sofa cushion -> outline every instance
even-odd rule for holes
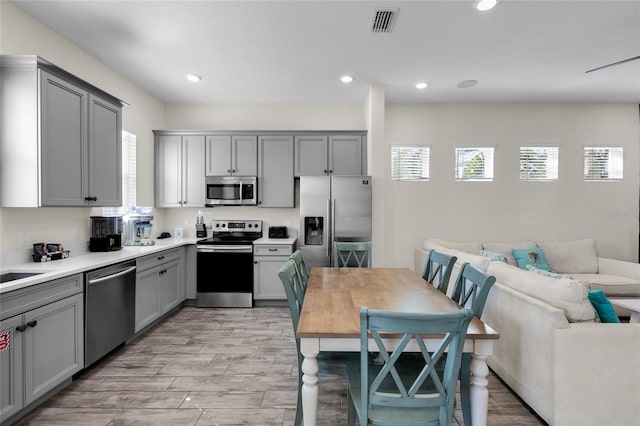
[[[479,241],[471,242],[465,242],[451,241],[436,239],[425,239],[424,249],[429,249],[428,245],[430,241],[431,242],[444,247],[452,249],[459,250],[470,253],[478,254],[482,249],[482,245]]]
[[[594,241],[591,239],[584,239],[582,240],[558,241],[540,241],[536,243],[544,252],[551,268],[554,272],[561,273],[589,273],[594,274],[598,272],[598,266],[597,255]]]
[[[512,249],[522,249],[526,248],[537,247],[536,243],[533,241],[516,241],[514,242],[482,242],[483,249],[486,250],[502,254],[506,257],[508,263],[517,267],[517,263],[512,253]]]
[[[564,311],[568,321],[572,322],[593,321],[595,317],[595,312],[588,298],[587,285],[569,278],[556,279],[543,276],[500,262],[491,262],[488,267],[487,273],[495,276],[497,281],[504,285],[522,293],[540,300]]]
[[[588,290],[588,297],[597,313],[598,316],[603,323],[621,323],[612,305],[602,290]]]
[[[513,249],[512,250],[513,255],[516,260],[518,268],[525,269],[528,265],[532,265],[537,268],[545,270],[551,272],[551,269],[542,250],[536,247],[535,248]]]
[[[590,289],[601,290],[609,297],[640,297],[640,283],[637,279],[614,275],[604,274],[573,274],[566,274],[576,280],[584,282]]]

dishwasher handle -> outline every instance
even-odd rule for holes
[[[117,272],[113,274],[98,278],[94,279],[88,281],[88,285],[96,284],[97,283],[114,278],[124,275],[136,270],[136,266],[132,266],[124,270]]]

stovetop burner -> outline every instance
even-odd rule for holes
[[[228,245],[252,244],[256,240],[262,237],[262,221],[256,220],[220,220],[212,222],[212,227],[213,233],[212,237],[198,241],[198,244],[209,245],[221,244]]]

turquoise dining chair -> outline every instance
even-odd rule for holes
[[[476,317],[481,318],[487,297],[491,288],[497,279],[494,276],[488,275],[480,271],[468,263],[464,263],[457,277],[452,295],[452,299],[460,305],[471,309]],[[470,366],[472,358],[472,353],[463,353],[462,357],[460,373],[460,386],[461,404],[463,415],[464,424],[469,426],[472,424],[471,419],[470,392]]]
[[[300,250],[296,250],[290,255],[289,259],[293,260],[296,268],[296,272],[298,273],[298,278],[305,292],[308,285],[309,277],[309,271],[307,267],[301,252]]]
[[[333,248],[333,267],[362,267],[371,268],[371,242],[355,242],[335,241]]]
[[[469,308],[447,313],[410,313],[372,310],[362,307],[360,314],[360,337],[361,349],[359,366],[348,366],[347,371],[350,400],[348,418],[348,425],[353,425],[357,414],[361,425],[452,425],[456,387],[463,347],[467,328],[474,314]],[[414,341],[421,350],[421,367],[414,362],[404,365],[400,356],[405,348]],[[368,348],[371,337],[385,360],[382,366],[371,365],[369,361]],[[386,347],[382,333],[400,334],[394,340],[393,347]],[[429,351],[423,338],[427,333],[431,342],[436,341],[437,345],[433,351]],[[444,369],[440,371],[434,367],[447,353]]]
[[[456,256],[450,256],[443,253],[431,250],[426,260],[423,271],[423,278],[444,294],[446,295],[448,288],[450,277],[457,258]]]
[[[294,337],[298,326],[301,311],[304,300],[304,291],[298,277],[294,259],[288,259],[278,272],[278,275],[283,284],[289,307],[293,327]],[[319,369],[319,373],[345,374],[347,365],[351,363],[357,364],[360,355],[356,352],[349,353],[337,352],[320,352],[317,358]],[[295,336],[298,367],[298,392],[296,408],[295,426],[302,425],[302,402],[301,395],[302,377],[303,373],[301,368],[303,360],[303,356],[300,350],[300,339]]]

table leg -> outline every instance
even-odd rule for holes
[[[487,357],[492,354],[492,342],[488,340],[477,340],[474,344],[474,349],[473,358],[470,365],[471,376],[470,381],[471,385],[470,390],[471,418],[473,426],[487,426],[488,399],[488,382],[487,378],[489,371],[486,362]]]
[[[301,351],[304,357],[302,365],[302,370],[303,374],[302,379],[303,384],[301,389],[303,413],[303,422],[304,426],[315,426],[317,420],[318,398],[318,375],[319,368],[317,358],[319,351],[319,339],[306,339],[301,339]]]

